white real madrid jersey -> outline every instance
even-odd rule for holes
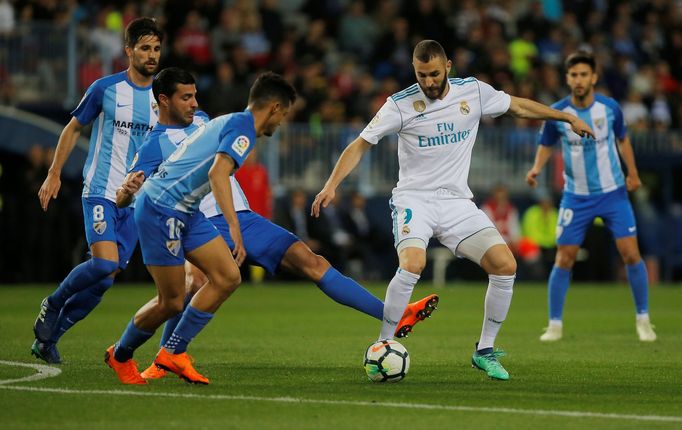
[[[471,199],[473,195],[467,184],[472,152],[480,121],[483,116],[495,117],[506,113],[511,103],[511,96],[501,91],[497,91],[491,86],[474,78],[449,79],[449,91],[442,100],[433,100],[425,96],[417,83],[391,96],[359,136],[372,144],[377,144],[383,137],[398,133],[399,181],[393,191],[433,191],[446,188],[454,197]]]

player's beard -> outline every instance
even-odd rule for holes
[[[579,89],[577,89],[573,91],[573,95],[576,99],[580,100],[584,100],[592,94],[593,88],[590,84],[589,86],[585,86]]]
[[[437,94],[433,95],[436,89],[430,88],[426,88],[422,86],[419,84],[422,90],[426,96],[430,99],[435,100],[440,98],[444,91],[446,87],[447,83],[447,77],[443,79],[441,83],[437,89]]]
[[[154,65],[153,69],[148,69],[148,65],[147,63],[143,63],[133,64],[133,66],[137,72],[141,74],[142,76],[149,77],[155,75],[158,70],[159,66],[159,62],[155,62]]]
[[[193,121],[194,111],[192,111],[192,118],[189,118],[179,110],[171,109],[169,115],[173,124],[180,124],[186,127],[190,125]]]

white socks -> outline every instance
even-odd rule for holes
[[[509,309],[512,297],[515,275],[489,275],[489,283],[485,299],[484,318],[481,335],[477,349],[492,348],[496,337]],[[386,315],[386,310],[383,314]]]
[[[399,268],[390,282],[388,286],[384,303],[383,318],[381,332],[378,340],[393,339],[398,324],[403,315],[408,304],[414,287],[420,278],[420,276],[406,271]]]

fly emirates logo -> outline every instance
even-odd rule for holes
[[[431,136],[418,136],[418,146],[421,148],[445,145],[458,143],[466,139],[470,134],[470,130],[455,130],[455,123],[447,123],[436,123],[436,130],[439,135]]]

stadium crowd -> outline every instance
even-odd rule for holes
[[[682,3],[674,0],[634,1],[585,0],[571,1],[549,0],[540,1],[352,0],[166,0],[134,1],[55,0],[0,0],[0,37],[9,38],[33,22],[50,21],[60,26],[76,22],[80,31],[78,81],[81,93],[96,78],[123,68],[122,31],[132,18],[142,15],[157,17],[167,35],[162,66],[181,66],[197,74],[202,105],[211,115],[242,109],[250,82],[257,73],[267,68],[283,74],[294,82],[301,97],[292,121],[339,123],[368,121],[386,97],[413,82],[410,53],[416,41],[426,38],[440,40],[453,60],[456,76],[475,76],[507,92],[550,104],[566,95],[561,64],[568,52],[587,47],[596,52],[601,76],[599,90],[621,102],[631,130],[682,128]],[[11,104],[23,88],[12,86],[12,74],[0,63],[0,101]]]
[[[97,78],[126,68],[121,32],[137,16],[155,16],[166,33],[160,67],[177,66],[190,70],[196,77],[200,104],[211,116],[244,109],[253,78],[264,70],[274,70],[293,82],[300,96],[288,120],[311,125],[345,123],[363,127],[389,96],[415,81],[411,55],[415,42],[427,38],[440,41],[453,61],[455,76],[475,76],[508,93],[551,104],[568,94],[561,63],[567,54],[583,47],[595,51],[601,75],[597,90],[620,101],[630,131],[682,129],[682,2],[673,0],[635,1],[583,0],[572,1],[376,0],[195,0],[102,1],[88,0],[0,0],[0,45],[20,37],[31,25],[46,22],[61,28],[75,23],[78,33],[77,91],[79,95]],[[35,228],[23,253],[3,252],[5,281],[53,280],[82,255],[85,244],[74,239],[80,228],[78,198],[81,183],[66,181],[60,204],[47,217],[29,204],[43,178],[52,156],[27,147],[27,159],[5,164],[2,189],[15,189],[18,183],[28,194],[17,197],[4,191],[2,219],[17,219],[27,227],[6,229],[4,242],[21,240],[21,232],[40,224],[40,235]],[[340,214],[329,212],[325,226],[301,218],[295,209],[309,207],[308,196],[295,192],[273,216],[341,267],[348,259],[350,272],[369,272],[352,266],[354,261],[364,261],[369,268],[378,268],[392,242],[370,215],[363,220],[364,197],[355,194],[340,206]],[[18,82],[10,61],[12,51],[0,49],[0,105],[20,105],[22,93],[33,89]],[[60,85],[64,74],[58,59],[46,54],[46,61],[36,67]],[[536,127],[540,124],[503,116],[496,124]],[[144,274],[144,267],[132,265],[123,278],[137,279]],[[31,252],[38,252],[45,264],[38,268],[27,266]],[[545,267],[551,260],[551,247],[542,245],[539,260]],[[355,235],[355,239],[328,233],[333,228]],[[55,253],[48,243],[60,242],[65,252]],[[11,212],[22,207],[33,207],[23,217]],[[357,247],[356,243],[371,243],[372,247]],[[386,277],[378,270],[369,277]]]

